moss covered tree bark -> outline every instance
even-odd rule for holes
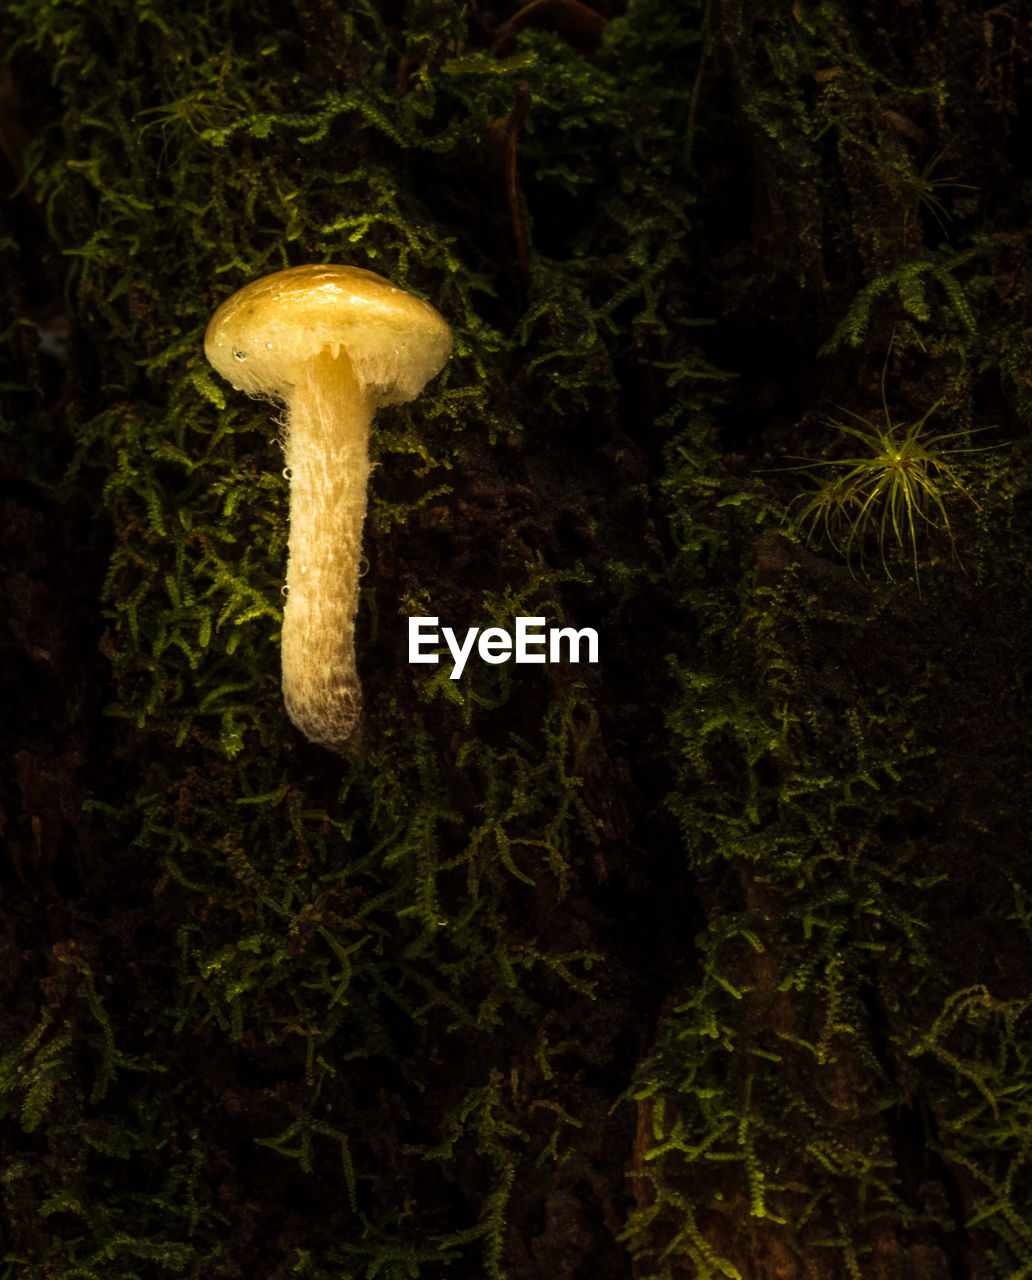
[[[245,1277],[638,1280],[1018,1279],[1032,1266],[1029,778],[1030,332],[1029,5],[534,0],[481,10],[454,0],[211,0],[193,9],[167,0],[7,0],[3,8],[0,441],[5,608],[0,826],[0,1277],[57,1280]],[[454,327],[456,355],[420,399],[377,416],[357,636],[365,704],[362,740],[338,754],[307,743],[286,719],[278,684],[288,485],[268,407],[228,393],[205,365],[200,338],[217,303],[262,273],[317,260],[368,267],[432,302]],[[409,666],[407,618],[512,630],[519,616],[599,631],[599,663]]]

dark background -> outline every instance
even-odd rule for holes
[[[453,1],[5,0],[0,110],[2,689],[0,800],[0,1277],[363,1279],[1019,1277],[1032,1259],[1028,681],[1032,323],[1029,5],[538,0],[486,9]],[[288,501],[272,408],[232,392],[205,365],[200,340],[214,306],[251,278],[324,259],[373,269],[430,300],[455,329],[455,356],[418,400],[377,415],[358,641],[366,710],[361,739],[337,754],[305,742],[286,718],[277,682]],[[530,615],[600,631],[599,665],[418,667],[406,664],[406,622],[430,614],[462,632]],[[877,497],[853,536],[805,517],[807,500],[852,457],[891,477],[872,440],[923,421],[914,468],[942,498],[897,539]]]

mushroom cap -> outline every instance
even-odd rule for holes
[[[247,284],[219,306],[209,323],[204,340],[205,355],[216,370],[236,387],[251,394],[287,401],[303,362],[325,350],[347,352],[359,384],[377,406],[413,400],[445,363],[452,351],[451,329],[432,306],[371,271],[342,265],[312,264],[279,271]]]

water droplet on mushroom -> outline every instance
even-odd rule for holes
[[[363,555],[360,559],[358,574],[359,578],[364,577],[368,572],[370,567],[368,559]]]
[[[283,477],[289,481],[292,479],[293,473],[291,467],[284,467],[282,473]]]
[[[242,362],[246,359],[246,352],[236,349],[233,353],[235,359]]]
[[[281,595],[285,597],[289,595],[289,585],[285,584],[281,586]]]

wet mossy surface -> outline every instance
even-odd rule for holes
[[[167,1277],[741,1280],[900,1276],[1016,1280],[1032,1267],[1032,873],[1029,869],[1030,486],[1032,14],[1027,5],[548,1],[478,10],[451,0],[142,3],[9,0],[1,16],[7,71],[0,88],[2,309],[3,774],[0,778],[0,1275],[15,1280],[149,1280]],[[431,301],[455,329],[455,356],[417,401],[378,414],[357,639],[366,710],[361,739],[337,754],[304,742],[285,717],[278,682],[288,497],[273,410],[221,385],[202,359],[203,327],[222,298],[263,272],[323,259],[374,269]],[[863,565],[798,525],[808,466],[852,455],[837,422],[916,423],[935,405],[929,431],[952,434],[964,494],[940,522],[918,522],[918,564],[868,520]],[[599,664],[410,667],[405,620],[431,614],[460,631],[532,617],[599,631]]]

